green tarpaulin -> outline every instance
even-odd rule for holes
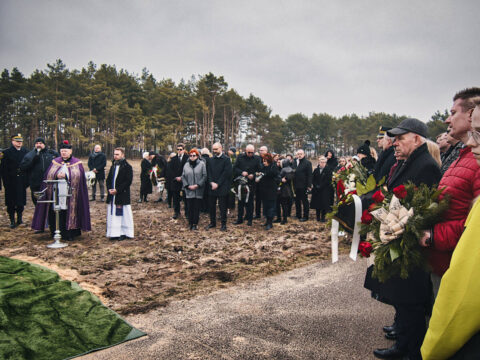
[[[57,273],[45,268],[25,262],[0,256],[0,359],[40,359],[50,360],[71,358],[145,335],[146,334],[132,327],[114,312],[103,305],[99,299],[73,282],[61,280]]]

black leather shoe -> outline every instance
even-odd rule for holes
[[[232,224],[237,225],[238,225],[243,223],[243,220],[238,220],[238,219]]]
[[[407,354],[405,352],[400,350],[396,345],[391,346],[393,347],[381,349],[377,349],[373,351],[374,356],[381,359],[400,359]]]
[[[265,230],[269,230],[273,228],[273,227],[272,223],[268,223],[265,228]]]
[[[17,226],[15,222],[11,222],[9,226],[12,230],[13,229]]]
[[[308,218],[302,218],[298,221],[303,222],[304,222],[308,221]]]
[[[281,223],[281,221],[282,221],[280,217],[278,217],[272,222],[277,223]]]
[[[178,213],[174,213],[174,216],[173,214],[172,219],[176,219],[180,216],[179,215]]]
[[[247,225],[248,226],[252,226],[252,220],[248,220]]]
[[[198,230],[198,229],[197,225],[192,225],[191,230]]]
[[[385,326],[384,325],[383,330],[385,333],[389,333],[396,330],[395,324],[393,324],[389,326]]]
[[[397,340],[398,336],[398,333],[396,331],[392,331],[388,333],[385,333],[385,338],[387,338],[389,340]]]
[[[220,230],[223,231],[227,231],[227,228],[225,224],[222,224]]]
[[[210,224],[212,223],[208,224],[205,228],[205,230],[209,230],[209,229],[217,227],[216,226],[216,224]]]
[[[44,233],[44,230],[37,230],[33,233],[36,234]]]

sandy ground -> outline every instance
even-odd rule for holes
[[[217,291],[205,296],[200,296],[193,299],[173,302],[164,308],[126,318],[131,324],[148,333],[148,336],[82,357],[83,360],[164,359],[373,359],[372,350],[378,347],[390,347],[393,343],[384,338],[381,327],[392,322],[393,308],[373,300],[363,287],[366,265],[364,258],[354,262],[342,256],[340,262],[333,265],[325,261],[283,273],[279,275]]]

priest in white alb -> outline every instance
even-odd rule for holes
[[[131,165],[125,160],[125,148],[117,147],[114,151],[114,159],[106,180],[106,185],[108,190],[107,201],[107,232],[106,236],[112,240],[119,240],[130,239],[134,237],[134,229],[133,216],[130,201],[130,187],[132,183],[133,175],[133,171]]]

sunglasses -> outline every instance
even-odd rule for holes
[[[177,148],[177,151],[183,151],[183,148]]]
[[[197,157],[197,155],[195,154],[190,154],[189,157]]]
[[[245,152],[248,154],[254,154],[254,152]]]

